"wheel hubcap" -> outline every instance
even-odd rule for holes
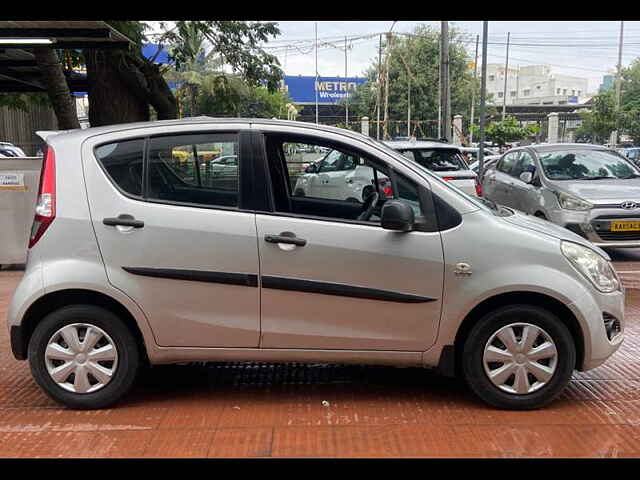
[[[57,385],[66,390],[76,393],[90,393],[101,389],[110,382],[117,368],[118,354],[115,344],[109,336],[101,328],[85,323],[77,323],[64,326],[52,335],[48,342],[45,353],[45,362],[48,373]]]
[[[521,395],[531,393],[541,388],[549,382],[555,373],[558,355],[555,343],[546,331],[539,327],[528,323],[514,323],[501,328],[491,336],[484,349],[483,360],[484,369],[490,381],[501,390],[509,393]]]

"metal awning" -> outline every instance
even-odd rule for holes
[[[46,91],[32,51],[34,45],[30,42],[48,40],[51,48],[59,49],[110,48],[126,48],[134,44],[126,36],[111,27],[105,21],[0,21],[0,93],[35,92],[42,92]],[[74,72],[68,75],[67,80],[71,91],[87,91],[86,76]]]

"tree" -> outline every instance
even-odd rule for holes
[[[111,25],[134,41],[135,47],[128,50],[84,50],[86,60],[89,88],[89,121],[94,126],[116,123],[149,120],[149,104],[156,110],[158,119],[177,118],[178,112],[176,99],[163,76],[167,67],[160,67],[142,56],[141,48],[148,25],[143,22],[111,21]],[[177,59],[183,61],[193,55],[193,51],[202,37],[210,43],[213,51],[236,73],[250,84],[257,85],[261,80],[265,80],[269,89],[275,90],[282,75],[277,58],[263,51],[259,44],[279,34],[278,26],[272,22],[206,21],[179,21],[160,38],[159,43],[172,45]]]
[[[529,125],[521,127],[515,117],[511,116],[507,116],[504,120],[492,122],[488,124],[485,130],[485,136],[486,140],[498,145],[502,148],[507,144],[534,136],[539,133],[539,127],[536,125]],[[474,137],[479,138],[479,127],[473,124]]]
[[[588,111],[583,111],[579,112],[582,122],[581,126],[576,131],[576,138],[580,140],[585,140],[594,143],[604,143],[608,141],[612,131],[616,129],[616,118],[614,92],[611,90],[607,90],[593,97],[593,107]]]
[[[389,119],[403,121],[407,119],[409,79],[411,87],[411,119],[416,120],[432,120],[437,124],[439,102],[438,97],[440,32],[429,26],[420,25],[408,36],[395,36],[390,49],[389,74]],[[479,79],[474,79],[468,63],[468,55],[460,39],[460,33],[455,29],[450,29],[450,63],[451,107],[452,115],[461,114],[467,127],[473,90],[479,91]],[[357,89],[349,102],[349,108],[355,115],[376,118],[378,78],[378,59],[376,58],[365,74],[368,82]],[[476,112],[479,108],[479,95],[476,95]],[[436,133],[422,132],[422,136],[432,136]]]

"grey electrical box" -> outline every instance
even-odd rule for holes
[[[30,230],[34,217],[40,173],[42,165],[42,157],[0,157],[0,265],[11,264],[22,264],[26,262]]]

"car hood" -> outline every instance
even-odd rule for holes
[[[517,226],[551,236],[560,240],[565,240],[580,244],[596,251],[604,257],[610,260],[609,255],[603,250],[582,237],[567,229],[543,219],[513,210],[514,214],[510,216],[501,217],[506,221]]]
[[[627,201],[640,201],[640,178],[632,179],[603,179],[597,180],[555,181],[551,182],[554,188],[558,190],[578,197],[585,200],[596,203],[613,203]]]

